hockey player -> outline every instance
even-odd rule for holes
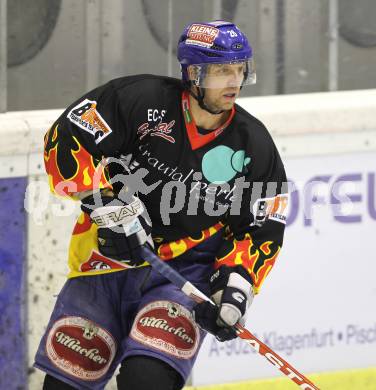
[[[119,78],[89,92],[72,104],[56,121],[45,137],[45,164],[53,192],[80,200],[82,212],[76,223],[70,243],[68,279],[58,297],[51,318],[36,355],[35,366],[46,372],[44,389],[103,389],[119,365],[118,388],[137,390],[181,389],[190,373],[207,330],[223,342],[236,337],[231,327],[238,321],[244,322],[253,299],[273,265],[282,245],[287,197],[283,184],[286,180],[283,164],[269,133],[261,122],[234,103],[241,88],[256,81],[251,48],[245,35],[232,23],[216,21],[208,23],[193,23],[186,27],[178,42],[178,59],[181,65],[182,80],[152,75],[141,75]],[[165,278],[154,272],[137,250],[142,245],[147,246],[215,301],[217,305],[195,304]]]

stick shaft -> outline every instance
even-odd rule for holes
[[[234,327],[239,338],[243,339],[261,355],[264,357],[284,374],[303,389],[310,390],[320,390],[310,380],[296,370],[286,361],[272,350],[265,344],[259,340],[249,331],[238,323]],[[211,300],[178,272],[152,252],[147,248],[141,246],[140,253],[151,266],[159,273],[165,277],[180,289],[188,296],[198,303],[205,301],[208,301],[214,304]]]

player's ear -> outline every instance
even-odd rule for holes
[[[191,65],[187,67],[188,76],[189,80],[195,80],[199,75],[199,67],[195,65]]]

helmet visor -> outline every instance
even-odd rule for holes
[[[220,89],[232,87],[239,87],[256,83],[256,74],[253,59],[249,59],[245,61],[226,63],[210,63],[190,65],[188,68],[188,76],[190,81],[196,86],[204,88],[213,88]]]

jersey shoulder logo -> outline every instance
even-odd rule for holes
[[[93,135],[95,140],[96,144],[100,143],[103,139],[109,135],[112,131],[110,127],[102,117],[97,110],[97,102],[87,99],[85,99],[77,105],[68,113],[67,118],[73,123],[82,129]]]

